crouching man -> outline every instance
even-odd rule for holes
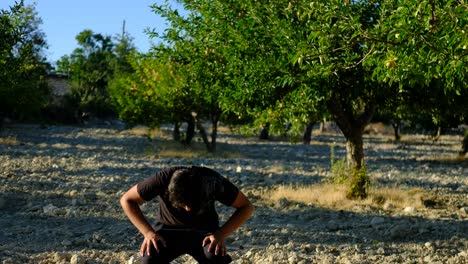
[[[232,261],[226,250],[224,240],[250,217],[253,211],[253,206],[246,196],[233,184],[212,169],[197,166],[187,167],[178,166],[164,169],[129,189],[120,200],[121,205],[126,215],[144,237],[140,250],[142,256],[141,263],[168,263],[183,254],[189,254],[200,263],[228,263]],[[157,224],[154,228],[144,216],[140,208],[141,204],[156,197],[159,201],[159,210],[156,215]],[[215,209],[215,200],[236,209],[229,219],[220,227],[217,213]]]

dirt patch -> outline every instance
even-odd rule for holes
[[[42,129],[37,125],[13,125],[0,131],[0,257],[0,263],[108,263],[131,263],[137,260],[141,237],[124,215],[118,203],[120,197],[128,188],[166,166],[194,164],[212,167],[242,188],[257,207],[251,219],[227,240],[228,249],[235,263],[406,263],[422,262],[443,263],[465,263],[468,256],[468,220],[468,163],[457,157],[461,144],[462,136],[443,136],[435,143],[419,135],[403,136],[412,139],[397,143],[391,143],[391,137],[382,135],[365,135],[366,165],[371,176],[373,186],[403,190],[420,189],[424,191],[422,205],[395,204],[385,208],[385,201],[342,207],[324,206],[319,203],[303,203],[290,198],[267,200],[260,195],[284,185],[313,186],[320,184],[330,176],[330,149],[333,144],[336,158],[345,157],[344,138],[338,133],[315,133],[311,145],[306,146],[278,140],[264,141],[232,134],[225,128],[218,136],[220,155],[170,155],[170,137],[165,137],[164,130],[152,134],[141,128],[138,133],[111,126],[95,127],[52,126]],[[219,207],[220,218],[223,222],[232,213],[231,209]],[[148,203],[144,207],[147,216],[152,219],[156,204]],[[181,256],[175,263],[195,263],[189,256]],[[161,148],[166,151],[164,155],[156,155]]]

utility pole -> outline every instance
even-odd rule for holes
[[[126,38],[126,28],[125,30],[126,25],[126,21],[124,20],[123,19],[122,30],[122,36],[121,34],[123,40],[124,39]]]

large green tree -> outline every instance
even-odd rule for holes
[[[191,22],[192,28],[183,27],[174,23],[168,32],[173,36],[172,47],[187,45],[204,47],[212,43],[216,55],[222,58],[223,79],[228,80],[219,99],[222,110],[236,113],[241,118],[246,115],[262,116],[267,110],[292,112],[294,105],[308,110],[297,112],[296,118],[304,120],[313,119],[329,113],[342,131],[347,141],[347,160],[351,172],[359,171],[364,165],[363,129],[370,121],[377,107],[385,105],[385,101],[407,90],[413,92],[419,89],[450,89],[457,92],[466,87],[466,70],[463,66],[467,55],[462,51],[466,42],[466,6],[462,1],[450,1],[442,3],[434,1],[346,1],[339,0],[324,1],[277,1],[179,1],[190,14],[180,19]],[[361,173],[349,173],[358,177],[351,180],[350,197],[365,197],[367,180]],[[207,49],[191,49],[192,56],[185,56],[191,65],[199,63]],[[206,76],[211,69],[206,67],[203,73],[195,70],[194,75]],[[436,87],[429,87],[435,77],[443,83]]]
[[[45,79],[48,67],[43,52],[47,47],[44,34],[40,28],[42,22],[37,13],[34,5],[25,5],[22,1],[12,6],[9,10],[1,10],[0,15],[0,97],[0,123],[6,115],[7,116],[20,119],[24,118],[37,117],[41,108],[44,107],[47,102],[50,92],[46,83]]]

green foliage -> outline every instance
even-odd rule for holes
[[[380,11],[382,15],[379,23],[379,27],[374,29],[367,37],[372,38],[378,38],[381,46],[386,48],[386,53],[373,53],[367,62],[374,64],[375,68],[373,76],[380,80],[399,84],[401,89],[406,89],[423,84],[427,87],[433,79],[444,80],[443,90],[459,90],[464,86],[459,86],[460,82],[466,84],[467,70],[464,66],[468,59],[466,48],[468,41],[468,37],[466,33],[468,29],[467,7],[463,1],[440,1],[425,0],[421,1],[408,1],[401,3],[394,1],[382,1]]]
[[[421,90],[442,91],[449,99],[455,94],[462,94],[466,86],[466,52],[462,52],[466,46],[466,4],[452,1],[441,3],[429,0],[395,1],[391,0],[375,1],[292,1],[281,0],[277,1],[178,1],[187,13],[182,16],[168,4],[154,5],[153,10],[168,21],[170,26],[162,38],[167,44],[165,49],[159,47],[159,54],[167,63],[176,64],[185,86],[176,86],[187,92],[194,103],[189,107],[202,116],[218,120],[219,112],[241,119],[256,119],[255,126],[268,122],[278,129],[286,122],[293,123],[295,127],[327,117],[334,119],[347,139],[353,143],[354,155],[346,155],[356,160],[349,163],[361,168],[363,158],[362,131],[370,121],[377,107],[391,105],[397,109],[402,105],[408,105]],[[425,110],[442,109],[443,104],[436,105],[431,101],[420,106]],[[358,188],[365,188],[366,180],[356,180],[355,185],[364,184]],[[455,28],[455,37],[450,35]]]
[[[134,72],[133,74],[114,79],[108,89],[114,104],[121,119],[129,124],[145,124],[151,126],[157,126],[163,122],[180,121],[182,115],[186,115],[188,110],[184,107],[184,102],[189,100],[187,91],[184,89],[183,80],[177,74],[175,66],[161,61],[157,58],[148,56],[135,56],[130,62]]]
[[[253,130],[263,124],[270,123],[272,131],[280,131],[286,122],[296,127],[330,116],[338,125],[347,139],[352,142],[355,153],[347,156],[356,160],[346,162],[362,169],[362,132],[378,106],[404,110],[420,91],[454,91],[458,95],[466,85],[466,69],[461,67],[467,56],[459,52],[467,36],[461,34],[466,26],[466,7],[459,2],[436,3],[432,1],[344,1],[340,0],[324,1],[292,1],[280,0],[267,2],[255,1],[178,1],[187,13],[182,15],[168,4],[153,5],[153,10],[168,21],[170,26],[162,38],[167,44],[166,48],[158,48],[158,57],[170,65],[177,65],[177,76],[184,80],[182,85],[175,84],[170,90],[179,89],[187,94],[191,101],[183,101],[186,108],[178,109],[177,113],[184,113],[187,108],[201,116],[217,121],[222,112],[228,121],[254,119]],[[440,113],[444,112],[446,103],[436,104],[429,100],[419,106],[429,113],[434,121],[443,119],[433,109]],[[366,186],[365,173],[347,173],[353,180],[351,184],[358,194]],[[452,28],[456,28],[456,37],[449,36]],[[434,78],[440,80],[440,84],[432,85]],[[445,58],[450,60],[449,66],[442,63]],[[443,93],[449,98],[453,98],[453,93]],[[446,45],[453,48],[449,51],[443,50]],[[168,102],[181,99],[172,97]]]
[[[10,10],[1,10],[0,17],[0,76],[1,80],[0,85],[0,123],[6,115],[11,118],[24,119],[33,117],[37,117],[40,111],[46,104],[50,95],[50,91],[45,80],[47,72],[48,66],[42,53],[46,46],[45,38],[44,34],[39,27],[42,22],[36,13],[34,5],[25,6],[23,1],[10,7]]]
[[[351,164],[346,161],[346,158],[336,160],[335,153],[335,147],[333,144],[330,148],[331,178],[326,181],[336,184],[344,184],[348,186],[347,194],[347,198],[354,199],[363,199],[367,197],[367,191],[370,184],[370,181],[366,166],[364,164],[360,167],[351,167]]]
[[[113,116],[115,113],[114,105],[108,92],[108,87],[111,82],[118,83],[122,82],[116,79],[124,78],[128,75],[132,74],[133,70],[129,61],[135,52],[131,37],[123,30],[122,35],[117,38],[117,43],[114,43],[111,37],[96,33],[91,30],[84,30],[75,37],[80,47],[74,50],[72,54],[63,56],[57,63],[58,71],[70,74],[70,84],[71,88],[67,98],[68,105],[78,112],[86,112],[91,113],[99,117],[104,117]]]
[[[81,112],[89,112],[101,117],[107,116],[112,114],[112,109],[106,89],[108,83],[113,76],[113,71],[110,65],[115,56],[112,52],[113,44],[109,36],[104,36],[100,34],[96,34],[90,30],[84,30],[78,34],[76,38],[80,47],[74,50],[72,54],[68,57],[64,57],[59,63],[61,65],[69,65],[70,78],[71,82],[71,88],[69,96],[70,102]]]
[[[353,168],[351,169],[349,177],[348,176],[349,182],[349,188],[347,194],[347,198],[354,199],[363,199],[367,198],[369,186],[370,186],[370,181],[366,166],[364,165],[360,168]]]
[[[330,159],[331,175],[331,179],[328,180],[329,182],[337,184],[344,184],[346,181],[348,177],[347,172],[348,170],[345,157],[336,161],[335,152],[335,146],[333,145],[331,146],[330,147]]]

